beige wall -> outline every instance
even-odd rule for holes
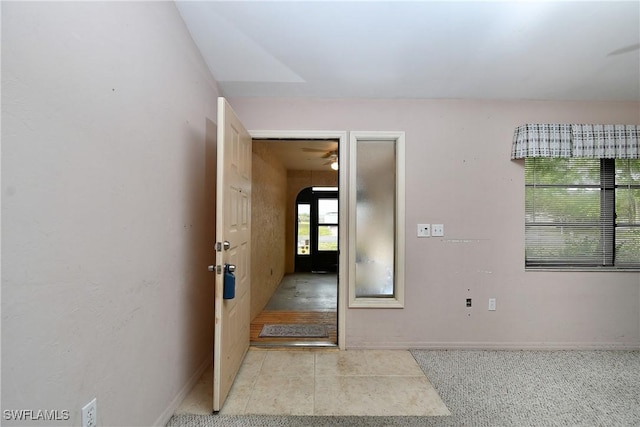
[[[315,186],[338,186],[338,173],[335,171],[311,171],[289,170],[287,173],[288,183],[287,181],[286,237],[286,273],[293,273],[295,270],[295,255],[296,247],[295,224],[296,220],[295,215],[295,203],[299,192],[305,188]]]
[[[269,149],[268,142],[253,142],[252,174],[252,211],[251,302],[251,319],[255,318],[262,310],[277,287],[285,273],[285,217],[287,186],[287,171],[278,158]]]
[[[213,182],[210,168],[212,135],[207,135],[206,117],[215,119],[217,87],[172,2],[2,2],[2,409],[70,410],[70,419],[54,425],[81,425],[80,408],[97,396],[99,426],[137,426],[164,425],[198,373],[211,360],[213,320],[213,277],[205,267],[215,262],[213,248]],[[5,427],[15,423],[2,419]]]
[[[282,130],[385,130],[406,132],[406,256],[405,309],[351,309],[346,314],[346,344],[348,348],[472,347],[491,348],[640,348],[640,272],[524,272],[524,179],[523,162],[509,160],[514,128],[523,123],[547,122],[640,124],[640,103],[449,100],[370,100],[237,98],[230,101],[248,129]],[[445,227],[445,238],[417,239],[416,223],[442,223]],[[497,311],[489,312],[486,307],[490,297],[497,297]],[[473,307],[467,310],[464,301],[473,298]]]

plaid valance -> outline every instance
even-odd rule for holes
[[[562,157],[640,159],[640,126],[634,125],[572,124],[526,124],[516,128],[513,140],[511,159],[517,159],[531,157]]]

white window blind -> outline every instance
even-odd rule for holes
[[[640,267],[640,160],[622,159],[554,158],[530,157],[525,160],[525,258],[527,267]]]

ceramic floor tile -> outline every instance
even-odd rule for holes
[[[228,415],[260,414],[267,415],[396,415],[451,415],[408,351],[382,350],[314,351],[276,351],[249,349],[227,399],[220,413]],[[212,413],[212,369],[210,367],[175,413],[208,414]]]
[[[242,369],[236,377],[223,406],[219,413],[226,415],[239,415],[244,414],[244,412],[252,392],[258,375],[252,375],[246,371],[243,374]]]
[[[253,389],[252,384],[244,384],[234,383],[226,399],[222,408],[219,413],[223,415],[243,415],[250,397]]]
[[[397,416],[417,416],[450,415],[450,413],[426,377],[380,376],[327,376],[316,378],[314,415]]]
[[[269,352],[267,351],[251,349],[251,347],[248,352],[247,352],[239,370],[238,375],[249,377],[255,377],[259,374],[263,364]]]
[[[305,376],[314,376],[315,366],[315,357],[313,352],[291,351],[268,351],[260,371],[260,376],[298,377]]]
[[[245,410],[265,358],[268,352],[258,350],[250,349],[247,353],[225,402],[222,409],[220,410],[220,414],[227,415],[241,415],[245,413]]]
[[[410,353],[410,352],[402,350],[350,350],[333,353],[318,353],[316,356],[316,376],[343,376],[347,375],[354,376],[370,375],[383,376],[389,375],[404,376],[423,376],[424,374]]]
[[[209,366],[202,375],[199,380],[184,400],[176,410],[175,414],[187,414],[210,415],[213,411],[213,367]]]
[[[314,407],[314,376],[297,377],[259,376],[245,410],[245,414],[278,415],[313,415]]]

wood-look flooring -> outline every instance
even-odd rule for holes
[[[278,311],[263,311],[251,322],[250,331],[250,337],[251,345],[260,346],[276,346],[280,345],[285,346],[304,346],[305,344],[314,345],[322,344],[327,345],[337,345],[337,311]],[[264,325],[265,324],[323,324],[327,326],[329,338],[301,338],[279,337],[258,337]]]

